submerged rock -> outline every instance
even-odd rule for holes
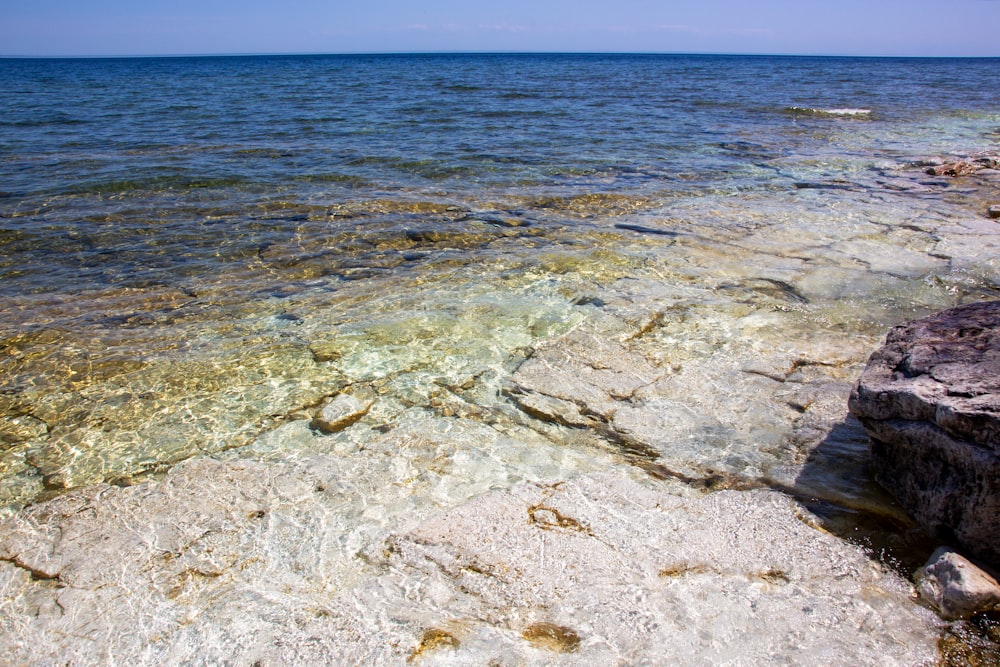
[[[888,334],[885,345],[873,355],[850,397],[849,407],[872,437],[872,452],[877,478],[928,530],[944,539],[953,539],[975,556],[993,564],[1000,564],[1000,302],[984,302],[965,305],[896,327]]]
[[[992,156],[982,156],[976,158],[961,160],[940,165],[932,166],[925,171],[931,175],[937,175],[958,176],[971,174],[984,169],[995,169],[1000,168],[1000,158]]]
[[[334,433],[344,429],[365,416],[375,401],[373,397],[343,393],[336,396],[322,407],[316,414],[311,423],[312,427],[323,433]]]

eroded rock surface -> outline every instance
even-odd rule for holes
[[[785,495],[765,490],[704,494],[640,483],[620,473],[595,473],[551,483],[525,483],[480,495],[465,503],[356,546],[343,521],[346,496],[336,457],[317,456],[299,463],[220,462],[202,458],[178,466],[164,479],[126,488],[93,486],[32,507],[0,525],[0,643],[11,663],[228,664],[714,664],[923,664],[935,656],[938,620],[911,599],[911,587],[858,548],[812,527],[810,515]]]
[[[879,481],[895,495],[911,513],[931,531],[945,538],[953,537],[973,554],[995,564],[1000,563],[1000,302],[983,302],[960,306],[892,329],[883,347],[873,354],[850,399],[850,410],[864,425],[873,439],[872,453]]]
[[[961,176],[975,173],[984,169],[996,169],[1000,168],[1000,158],[988,155],[968,159],[956,161],[934,166],[927,169],[927,173],[933,175]]]
[[[709,308],[675,302],[659,311],[632,313],[609,297],[603,311],[569,332],[539,344],[511,376],[503,393],[536,421],[560,425],[604,443],[655,475],[673,477],[706,488],[782,487],[858,509],[887,513],[896,511],[880,488],[862,479],[871,473],[841,459],[867,457],[867,442],[856,423],[843,426],[845,402],[865,354],[861,345],[809,331],[767,349],[759,343],[761,332],[787,328],[790,320],[783,311],[763,312],[730,307]],[[769,281],[759,281],[746,291],[752,295],[766,289],[763,299],[774,300],[778,289]],[[696,327],[709,341],[694,340],[688,332]],[[789,299],[784,289],[778,296]]]

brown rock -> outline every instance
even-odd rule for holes
[[[363,417],[368,411],[374,402],[372,398],[356,396],[352,394],[339,394],[319,410],[312,422],[312,427],[324,433],[332,433],[343,430]]]
[[[921,597],[937,609],[945,619],[966,618],[977,612],[989,610],[1000,606],[1000,586],[995,578],[955,551],[943,546],[933,553],[926,566],[917,574],[917,590]]]
[[[995,169],[1000,168],[1000,158],[989,156],[974,158],[975,159],[962,160],[935,166],[928,168],[926,173],[939,176],[943,175],[952,176],[958,176],[971,174],[983,169]]]
[[[927,174],[939,176],[943,175],[952,176],[966,175],[977,171],[979,167],[975,163],[963,161],[959,161],[932,167],[927,170]]]
[[[954,540],[975,556],[993,564],[1000,563],[1000,301],[969,304],[894,328],[888,335],[885,346],[873,354],[850,398],[849,407],[872,437],[872,455],[877,478],[926,529],[945,540]]]

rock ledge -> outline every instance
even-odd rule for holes
[[[952,539],[975,556],[994,565],[1000,564],[1000,301],[964,305],[893,328],[888,335],[884,346],[873,354],[850,398],[849,407],[872,437],[872,455],[878,479],[927,530],[947,541]]]

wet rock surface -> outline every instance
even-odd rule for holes
[[[618,473],[596,473],[550,483],[524,483],[476,496],[461,505],[390,531],[362,546],[343,527],[348,491],[338,457],[318,456],[296,463],[221,462],[199,458],[176,467],[165,479],[126,488],[94,486],[26,510],[0,525],[1,644],[12,663],[246,664],[557,664],[766,662],[911,665],[932,660],[936,651],[937,617],[911,600],[911,585],[871,560],[862,549],[813,528],[809,514],[783,494],[765,490],[703,494],[654,487]],[[341,550],[358,554],[347,562],[336,556]]]
[[[332,433],[342,430],[362,418],[368,411],[374,402],[371,396],[362,393],[357,395],[353,394],[339,394],[321,407],[316,414],[311,423],[312,427],[324,433]]]
[[[994,564],[1000,563],[1000,421],[1000,301],[967,304],[892,329],[884,346],[872,356],[849,400],[851,412],[863,423],[873,440],[872,454],[878,478],[929,531],[945,538],[952,537],[972,554]]]
[[[1000,157],[989,155],[984,155],[933,166],[927,169],[927,173],[933,175],[960,176],[972,174],[985,169],[996,169],[1000,168]]]

